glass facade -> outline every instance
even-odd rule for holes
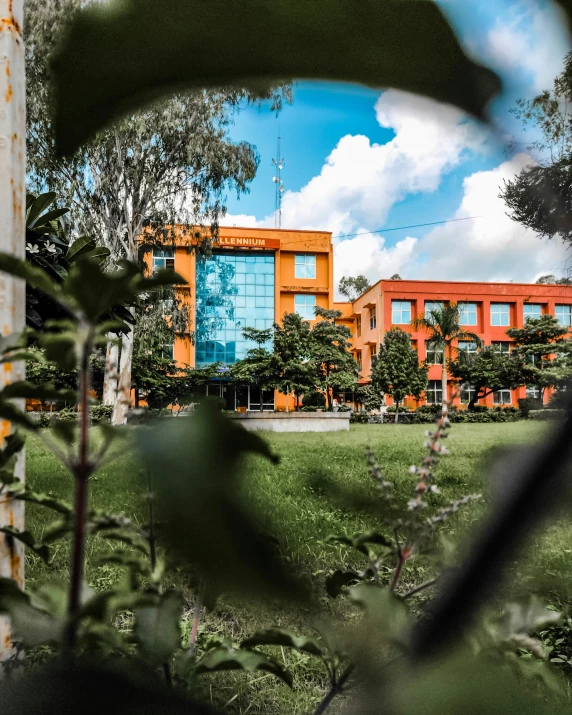
[[[275,262],[273,253],[234,252],[216,253],[210,258],[198,258],[196,266],[196,363],[197,367],[219,362],[231,364],[245,357],[246,350],[256,347],[254,343],[246,341],[241,334],[245,326],[260,329],[272,328],[275,315]]]

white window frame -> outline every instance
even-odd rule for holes
[[[493,393],[493,404],[498,406],[507,405],[512,405],[512,390],[503,389]]]
[[[526,388],[526,398],[540,399],[541,397],[541,391],[539,387],[534,385],[527,385]]]
[[[572,304],[555,304],[555,316],[559,323],[563,327],[572,327]]]
[[[458,350],[464,352],[468,354],[474,354],[478,353],[478,346],[475,341],[467,340],[458,340]]]
[[[392,324],[397,325],[403,325],[411,323],[412,313],[412,302],[407,300],[403,301],[397,300],[392,300]],[[404,312],[409,314],[409,320],[403,320],[403,316]],[[402,307],[406,305],[409,306],[407,310]],[[397,320],[395,319],[399,313],[399,319]],[[399,304],[399,308],[395,307]]]
[[[316,279],[316,254],[295,254],[295,279]]]
[[[316,295],[312,294],[295,294],[294,299],[294,311],[305,320],[315,320],[314,308],[316,307]],[[303,299],[303,308],[301,301],[297,306],[298,299]],[[309,298],[313,299],[313,303],[307,302]],[[300,310],[301,306],[303,310]]]
[[[534,303],[525,303],[523,306],[523,318],[525,322],[529,318],[533,319],[537,319],[542,317],[542,304]],[[539,308],[539,315],[527,315],[527,308]]]
[[[424,306],[424,314],[426,317],[431,310],[438,311],[442,310],[445,305],[445,301],[425,301]]]
[[[370,330],[372,330],[376,329],[376,322],[377,324],[376,316],[376,306],[373,306],[369,308],[369,320]]]
[[[465,326],[478,326],[478,304],[474,302],[463,302],[458,304],[459,314],[459,324]]]
[[[469,404],[473,396],[476,391],[474,387],[467,383],[462,383],[460,390],[460,398],[461,404]]]
[[[430,341],[426,341],[425,345],[426,351],[426,360],[428,365],[442,365],[443,359],[443,347],[439,348],[434,343],[431,347]],[[429,354],[431,353],[435,354],[433,358],[434,362],[430,362]]]
[[[440,380],[431,380],[428,384],[426,391],[425,390],[427,404],[442,404],[442,384]]]
[[[510,303],[490,303],[490,324],[494,327],[510,327]],[[495,322],[493,318],[496,317],[500,322]],[[504,310],[505,306],[507,310]],[[502,321],[506,320],[506,322]]]
[[[174,247],[163,247],[161,248],[153,248],[152,263],[152,267],[153,273],[162,268],[166,268],[172,270],[175,268],[175,251]],[[157,255],[159,254],[168,254],[166,255]]]

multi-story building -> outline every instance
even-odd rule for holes
[[[510,340],[506,334],[507,328],[523,326],[526,318],[548,314],[556,316],[563,326],[572,326],[572,286],[561,285],[407,280],[380,280],[354,302],[335,302],[332,236],[329,232],[221,227],[218,242],[213,246],[212,258],[201,258],[189,249],[189,240],[181,234],[175,245],[156,248],[145,258],[152,267],[173,267],[188,282],[178,290],[191,309],[195,341],[180,335],[173,346],[167,346],[179,364],[199,367],[221,362],[221,378],[208,386],[208,393],[224,397],[230,409],[259,409],[261,399],[264,409],[286,408],[286,397],[278,393],[261,394],[256,388],[231,384],[224,376],[225,366],[240,360],[251,345],[244,340],[242,331],[244,327],[269,328],[286,313],[297,312],[305,319],[313,322],[315,305],[342,311],[341,319],[352,331],[354,352],[364,383],[369,379],[371,362],[386,331],[395,325],[409,332],[420,359],[430,363],[426,402],[441,402],[441,353],[427,349],[427,334],[411,327],[412,320],[423,315],[426,310],[446,302],[460,303],[462,326],[479,336],[485,344],[498,344],[501,349],[510,350]],[[484,404],[516,404],[517,399],[534,393],[524,387],[514,391],[501,391],[485,399]],[[471,390],[469,386],[463,391],[462,402],[468,402]],[[468,344],[457,346],[469,351],[477,347]]]

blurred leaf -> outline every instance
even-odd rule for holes
[[[26,227],[31,228],[44,211],[51,205],[53,204],[57,197],[56,192],[46,192],[34,198],[27,209],[26,216]]]
[[[361,533],[357,533],[350,537],[344,535],[338,536],[334,535],[327,537],[326,541],[340,543],[350,546],[367,556],[369,552],[367,544],[381,545],[389,548],[389,552],[395,552],[395,544],[382,534],[373,530]]]
[[[88,236],[83,236],[76,239],[69,248],[66,254],[66,260],[70,263],[75,262],[79,257],[95,248],[96,244],[95,239]]]
[[[48,361],[55,362],[62,371],[66,372],[70,372],[76,369],[77,365],[76,338],[74,334],[70,332],[64,333],[43,333],[39,341],[41,346],[45,351],[45,356]]]
[[[45,270],[39,267],[34,266],[9,254],[0,253],[0,271],[25,280],[28,285],[41,291],[54,298],[58,298],[62,295],[59,285],[49,278]]]
[[[25,439],[18,431],[7,436],[4,440],[2,448],[0,451],[0,467],[5,467],[12,458],[22,450],[25,444]]]
[[[64,515],[70,515],[73,510],[71,504],[65,501],[47,494],[36,492],[24,486],[22,489],[12,493],[14,498],[44,506]]]
[[[197,674],[231,670],[240,670],[251,672],[262,670],[271,673],[282,680],[292,688],[292,676],[279,661],[254,650],[226,648],[216,648],[209,651],[199,662],[196,669]]]
[[[340,570],[336,570],[327,577],[325,581],[325,587],[327,592],[330,597],[335,598],[345,591],[348,586],[353,585],[362,580],[361,574],[354,570],[348,570],[344,571]]]
[[[499,621],[503,631],[508,636],[521,633],[527,634],[538,632],[544,628],[555,623],[561,619],[561,613],[548,609],[541,599],[534,595],[530,595],[526,600],[519,602],[506,604],[503,610],[503,615]]]
[[[180,623],[183,607],[182,596],[176,592],[167,592],[159,597],[155,605],[144,606],[135,609],[135,634],[141,646],[142,653],[148,662],[156,666],[166,663],[180,646],[181,638]]]
[[[500,91],[500,81],[493,72],[471,61],[463,52],[437,4],[423,0],[367,0],[359,4],[338,0],[272,0],[163,0],[159,14],[154,0],[116,0],[103,6],[90,6],[76,15],[53,63],[57,101],[55,123],[57,144],[60,152],[72,154],[80,144],[115,119],[159,97],[187,88],[235,86],[266,90],[274,80],[307,79],[353,82],[377,88],[392,87],[425,95],[457,106],[483,119],[488,102]],[[200,36],[203,46],[217,47],[217,53],[196,52],[196,38]]]
[[[58,389],[53,386],[48,384],[38,385],[25,381],[17,381],[5,386],[2,392],[3,397],[9,399],[36,399],[47,402],[52,401],[77,402],[77,393],[73,390]]]
[[[318,641],[314,638],[306,636],[296,636],[289,630],[278,628],[269,628],[258,631],[241,643],[241,648],[250,648],[263,645],[284,646],[320,657],[323,655],[323,650]]]
[[[136,549],[145,555],[149,555],[149,543],[145,538],[132,530],[126,528],[124,529],[119,529],[105,533],[105,538],[110,540],[119,541],[129,545]]]
[[[12,526],[9,525],[5,526],[0,526],[0,532],[19,541],[36,554],[47,564],[50,558],[50,550],[48,546],[44,544],[38,544],[30,531],[20,531]]]
[[[25,428],[29,430],[34,431],[38,429],[37,423],[30,419],[26,413],[19,409],[12,403],[3,399],[2,393],[0,393],[0,418],[7,420],[14,424]]]
[[[96,565],[109,564],[113,564],[125,567],[134,573],[144,576],[149,576],[151,572],[149,561],[139,554],[118,550],[105,552],[97,558]]]
[[[392,643],[402,646],[407,642],[409,628],[411,624],[411,618],[408,608],[402,598],[393,593],[386,588],[371,584],[360,584],[349,589],[350,598],[364,607],[367,615],[366,622],[367,633],[371,636],[375,635],[376,640],[385,639]]]
[[[19,589],[14,581],[4,578],[0,578],[0,612],[8,614],[11,619],[15,637],[29,647],[33,647],[38,645],[58,642],[62,636],[63,622],[55,619],[45,611],[33,606],[28,595]],[[6,703],[1,700],[3,709]]]
[[[141,427],[136,433],[139,449],[149,464],[152,473],[162,476],[157,481],[159,505],[163,512],[163,521],[172,546],[196,567],[209,588],[237,590],[246,593],[270,592],[279,597],[301,595],[300,586],[289,577],[270,538],[259,527],[256,516],[243,499],[239,474],[240,461],[248,453],[257,454],[276,462],[266,442],[255,433],[247,431],[206,403],[192,417],[153,426],[152,433]]]
[[[85,664],[72,665],[69,660],[66,667],[60,663],[46,667],[29,668],[24,678],[5,678],[0,681],[0,700],[3,712],[12,715],[99,715],[196,715],[215,715],[215,711],[208,707],[194,702],[172,689],[168,690],[147,671],[142,673],[124,663],[123,671],[92,667]]]
[[[76,424],[74,422],[56,419],[51,421],[50,428],[55,432],[56,436],[69,445],[73,444],[76,438],[77,434]]]

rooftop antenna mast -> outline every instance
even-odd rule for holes
[[[275,227],[279,229],[281,228],[282,218],[282,210],[281,206],[282,202],[282,195],[284,191],[284,187],[281,175],[282,170],[285,162],[283,157],[281,157],[281,138],[278,136],[277,147],[277,158],[272,160],[273,165],[276,167],[276,174],[273,178],[276,187],[275,196]]]

